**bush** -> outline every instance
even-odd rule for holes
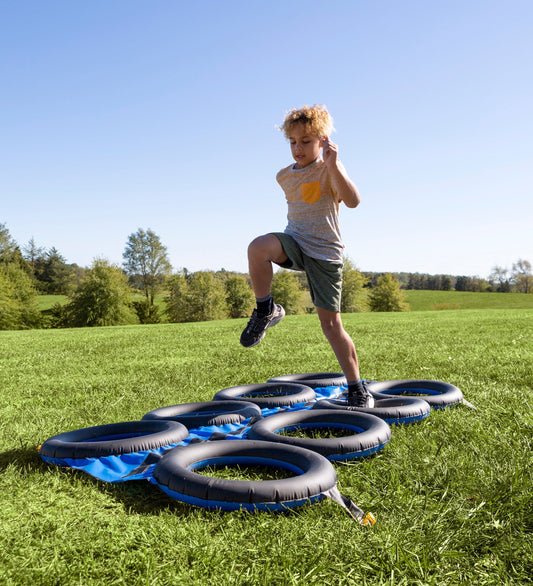
[[[166,300],[167,308],[166,312],[170,320],[176,322],[192,322],[224,319],[228,317],[228,305],[226,299],[226,291],[223,281],[210,271],[201,271],[186,276],[182,274],[173,275],[168,281],[169,294]]]
[[[161,323],[161,318],[159,313],[159,309],[157,305],[152,305],[149,300],[146,299],[142,301],[134,301],[133,304],[134,309],[141,324],[154,324]]]
[[[343,266],[343,279],[341,305],[341,312],[346,313],[363,312],[368,310],[368,303],[366,293],[363,287],[368,283],[368,279],[358,270],[349,258],[345,258]]]
[[[187,279],[184,273],[178,273],[168,278],[167,283],[168,295],[165,299],[166,307],[166,313],[170,321],[179,323],[188,321],[187,316]]]
[[[59,320],[60,325],[67,327],[86,327],[118,325],[136,323],[137,319],[132,308],[132,295],[125,276],[119,267],[111,264],[102,259],[96,259],[71,297],[71,301],[61,309]]]
[[[285,270],[280,270],[274,275],[272,283],[272,296],[276,302],[281,304],[284,308],[287,314],[300,314],[305,312],[303,291],[298,276],[293,272]]]
[[[0,330],[25,329],[35,328],[41,326],[41,314],[38,308],[37,300],[38,295],[28,274],[21,268],[14,264],[0,264]]]
[[[249,316],[255,306],[255,297],[245,278],[241,276],[234,276],[228,278],[225,283],[226,299],[228,307],[229,315],[232,318],[239,318]]]
[[[408,305],[405,299],[403,291],[400,288],[400,284],[398,280],[393,278],[392,275],[387,273],[381,276],[378,280],[377,286],[370,291],[369,298],[369,306],[372,312],[395,312],[408,311]]]

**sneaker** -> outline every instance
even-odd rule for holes
[[[282,306],[278,304],[274,304],[272,313],[266,316],[259,317],[255,308],[248,323],[241,335],[240,342],[244,347],[252,347],[258,345],[265,336],[266,330],[280,322],[285,315],[285,311]]]
[[[349,406],[360,408],[373,408],[375,403],[373,397],[370,392],[367,388],[365,381],[362,381],[362,384],[364,391],[356,394],[348,395],[347,400]]]

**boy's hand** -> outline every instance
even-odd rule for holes
[[[350,179],[341,165],[337,163],[338,147],[326,136],[321,140],[322,153],[322,157],[327,167],[336,192],[347,207],[354,208],[360,203],[360,196],[356,186]]]
[[[322,154],[323,160],[330,170],[336,166],[338,151],[338,146],[334,143],[327,136],[322,139],[322,143],[321,145],[323,150]]]

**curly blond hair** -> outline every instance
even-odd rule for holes
[[[333,124],[333,119],[324,105],[314,105],[310,107],[305,105],[299,109],[293,109],[288,112],[283,123],[279,128],[283,131],[286,138],[289,138],[289,133],[294,124],[301,123],[305,125],[309,132],[316,135],[321,139],[325,136],[329,136],[334,129]]]

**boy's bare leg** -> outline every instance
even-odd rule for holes
[[[266,334],[267,329],[277,324],[286,315],[282,306],[273,302],[271,295],[271,287],[273,276],[273,262],[280,263],[286,261],[287,257],[278,238],[270,233],[259,237],[252,241],[248,248],[249,270],[257,305],[246,327],[241,335],[240,344],[248,348],[258,345]]]
[[[326,310],[317,307],[317,310],[323,331],[331,346],[334,351],[348,383],[348,405],[359,408],[370,408],[374,407],[374,400],[371,394],[368,390],[365,382],[360,379],[359,365],[357,355],[353,341],[343,328],[340,313]]]
[[[340,313],[317,307],[317,311],[323,332],[330,344],[335,354],[347,381],[354,381],[360,379],[358,359],[354,343],[343,327]]]
[[[271,233],[258,237],[251,242],[248,249],[249,272],[255,297],[259,299],[264,298],[270,295],[273,275],[273,268],[272,263],[280,263],[286,261],[288,257],[285,253],[279,239]]]

